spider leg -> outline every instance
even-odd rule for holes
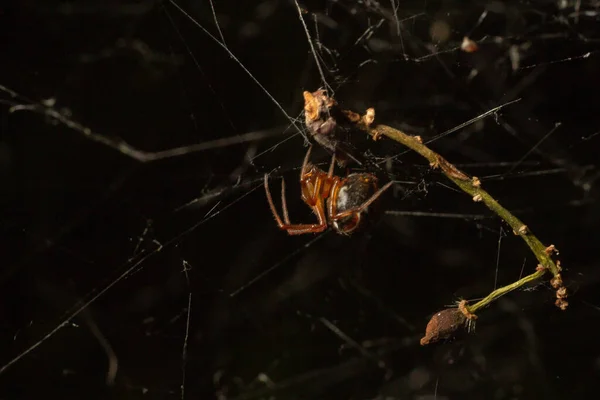
[[[289,235],[297,235],[309,233],[317,233],[322,232],[327,229],[327,225],[324,206],[323,208],[323,203],[319,201],[315,206],[311,207],[313,211],[317,217],[319,222],[318,224],[295,224],[286,226],[284,229],[286,229]]]
[[[302,197],[302,199],[306,204],[312,208],[317,204],[317,200],[322,190],[323,180],[321,179],[308,179],[303,177],[300,181]]]
[[[303,179],[305,174],[306,174],[306,170],[309,163],[309,159],[312,149],[312,144],[311,144],[308,149],[304,159],[303,162],[301,169],[300,177],[301,181]]]
[[[331,162],[328,172],[328,175],[326,175],[330,178],[332,178],[333,175],[336,158],[336,154],[335,151],[334,151]]]
[[[392,186],[393,182],[394,181],[390,181],[375,193],[367,200],[359,206],[339,213],[335,210],[335,206],[330,206],[330,210],[336,212],[332,215],[329,215],[332,221],[347,217],[353,214],[359,213],[363,211],[368,207],[384,193],[388,189]]]
[[[337,205],[336,207],[338,195],[339,192],[338,187],[341,181],[340,180],[336,180],[333,185],[331,191],[332,195],[327,199],[328,213],[329,216],[332,221],[334,221],[333,217],[337,214]]]
[[[282,205],[284,218],[284,222],[279,215],[274,204],[270,191],[268,181],[268,174],[265,174],[264,181],[265,190],[270,209],[280,229],[286,230],[289,235],[298,235],[308,233],[318,233],[327,229],[327,225],[323,204],[314,197],[311,200],[312,204],[309,204],[318,219],[318,224],[290,224],[289,215],[286,202],[285,191],[285,182],[282,178]]]
[[[318,200],[321,193],[323,182],[321,179],[317,179],[314,186],[313,191],[313,192],[310,199],[311,203],[309,205],[312,207],[317,205]]]
[[[264,174],[264,185],[268,202],[272,213],[279,227],[281,228],[285,225],[284,224],[279,215],[274,204],[270,191],[268,181],[268,174]]]
[[[285,181],[282,177],[281,188],[281,197],[283,213],[284,220],[286,225],[291,225],[289,217],[285,193]]]
[[[302,199],[305,203],[311,207],[315,205],[318,194],[320,190],[319,180],[316,180],[315,186],[309,185],[309,179],[306,177],[309,164],[309,160],[312,149],[312,145],[310,145],[305,156],[301,169],[300,178],[301,189],[302,195]]]
[[[327,229],[327,225],[311,224],[299,224],[297,225],[292,225],[286,229],[289,235],[298,235],[310,233],[319,233],[324,231]]]
[[[279,227],[287,231],[289,235],[297,235],[309,233],[318,233],[322,232],[326,230],[328,226],[325,217],[325,212],[322,203],[318,203],[318,204],[312,207],[313,211],[317,217],[319,223],[315,224],[286,224]]]

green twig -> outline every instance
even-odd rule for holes
[[[467,307],[467,312],[474,313],[487,305],[501,296],[530,282],[542,277],[546,271],[550,271],[554,277],[551,284],[557,291],[557,300],[556,305],[563,309],[567,307],[566,296],[566,290],[563,285],[560,273],[560,266],[552,260],[551,253],[555,250],[553,246],[545,246],[541,242],[526,225],[495,200],[488,192],[481,188],[481,183],[477,177],[470,177],[458,169],[441,156],[423,144],[419,136],[410,136],[397,129],[384,125],[371,125],[367,123],[373,120],[366,117],[375,113],[369,109],[367,116],[363,117],[357,125],[360,129],[368,133],[376,140],[383,135],[413,150],[428,160],[432,168],[439,169],[464,192],[472,196],[473,201],[481,202],[506,222],[512,228],[514,233],[522,238],[529,247],[539,262],[540,266],[536,272],[517,281],[494,291],[477,303]]]
[[[545,274],[546,270],[544,269],[539,269],[534,273],[522,278],[517,281],[505,286],[495,290],[487,296],[473,305],[469,305],[468,308],[469,311],[474,314],[479,310],[485,307],[502,296],[526,284],[534,281],[540,278]]]

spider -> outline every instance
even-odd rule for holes
[[[264,177],[264,183],[267,199],[272,213],[279,227],[290,235],[295,235],[324,232],[330,224],[338,234],[349,235],[359,228],[363,224],[362,213],[368,213],[368,209],[394,182],[389,182],[378,190],[377,179],[373,174],[365,173],[351,173],[344,178],[333,175],[336,157],[334,152],[329,169],[327,173],[309,162],[312,145],[306,153],[301,169],[300,180],[302,199],[312,210],[319,222],[315,224],[291,224],[289,217],[285,194],[285,182],[282,178],[281,192],[283,215],[283,221],[276,209],[269,188],[267,173]]]

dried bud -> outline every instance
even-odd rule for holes
[[[560,298],[555,301],[555,305],[563,311],[565,311],[568,307],[569,303],[565,300]]]
[[[559,299],[565,299],[567,296],[567,290],[564,286],[557,289],[556,293],[556,297]]]
[[[427,325],[425,335],[420,341],[421,345],[426,345],[450,337],[459,327],[463,326],[467,318],[458,308],[450,308],[441,311],[432,316],[432,317]]]
[[[563,283],[561,275],[557,275],[553,278],[552,278],[550,282],[551,286],[555,289],[559,289],[559,288],[563,287]]]
[[[546,254],[551,255],[554,253],[558,255],[559,253],[558,249],[552,244],[545,249]]]
[[[366,126],[371,126],[369,125],[373,124],[375,117],[375,112],[374,108],[370,108],[366,110],[366,114],[363,116],[363,120]]]

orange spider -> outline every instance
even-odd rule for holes
[[[275,208],[268,184],[268,173],[264,177],[264,184],[268,202],[272,213],[279,227],[287,231],[289,235],[296,235],[322,232],[330,225],[340,234],[349,235],[362,225],[361,215],[368,212],[368,207],[374,202],[394,183],[390,182],[378,190],[377,179],[373,174],[365,173],[352,173],[343,178],[332,175],[335,164],[335,153],[327,173],[309,162],[312,145],[307,152],[301,170],[300,179],[302,199],[312,210],[319,222],[315,224],[292,224],[289,219],[285,193],[285,182],[282,178],[282,187],[281,192],[283,215],[283,221]],[[325,210],[327,206],[327,215]]]

